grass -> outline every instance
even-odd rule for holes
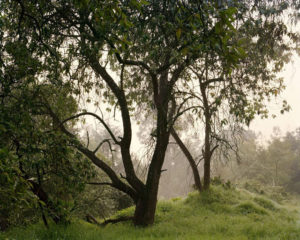
[[[210,191],[202,194],[192,193],[185,199],[181,199],[177,198],[169,201],[163,201],[158,204],[156,219],[153,226],[146,228],[135,227],[129,222],[120,223],[104,227],[100,227],[78,220],[74,220],[73,223],[67,226],[51,226],[50,230],[46,230],[42,224],[36,224],[26,228],[15,228],[1,235],[0,239],[15,240],[88,240],[142,239],[145,240],[151,239],[174,240],[172,239],[223,240],[255,240],[259,239],[268,240],[293,240],[300,239],[300,227],[297,222],[298,212],[288,210],[283,206],[261,196],[244,191],[232,189],[225,189],[221,186],[214,186]],[[118,213],[118,216],[124,216],[131,215],[135,209],[129,208]]]

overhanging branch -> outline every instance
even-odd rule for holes
[[[135,201],[137,201],[137,194],[135,189],[121,181],[117,175],[111,167],[105,163],[105,162],[95,155],[95,153],[91,151],[81,144],[77,139],[75,135],[70,132],[64,127],[63,122],[60,121],[58,117],[53,111],[45,98],[43,98],[44,101],[47,109],[50,115],[56,123],[62,132],[64,133],[72,139],[75,140],[75,147],[89,159],[98,167],[105,172],[110,179],[112,181],[111,186],[127,194]]]
[[[81,116],[89,115],[94,117],[99,120],[108,132],[116,144],[119,144],[120,143],[116,138],[112,131],[105,122],[100,116],[94,113],[90,112],[84,112],[77,114],[66,119],[61,122],[61,124],[67,123],[66,122],[77,118]]]

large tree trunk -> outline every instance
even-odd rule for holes
[[[154,222],[156,208],[157,202],[157,194],[153,193],[156,191],[157,193],[157,189],[153,189],[153,190],[141,197],[137,202],[133,220],[135,225],[140,226],[145,226],[152,225]]]
[[[154,222],[155,213],[157,204],[157,198],[162,166],[163,164],[169,140],[170,132],[166,131],[167,129],[167,124],[163,125],[164,124],[158,125],[158,137],[157,142],[149,169],[146,184],[144,188],[137,201],[136,206],[134,217],[134,224],[136,225],[143,226],[152,225]]]
[[[168,140],[166,142],[164,141],[162,145],[158,144],[156,148],[153,157],[156,159],[150,163],[149,170],[145,187],[143,191],[140,195],[136,203],[136,207],[134,217],[134,224],[136,225],[145,226],[153,224],[154,220],[157,202],[157,198],[159,185],[159,181],[161,173],[161,170],[166,150],[167,146]]]

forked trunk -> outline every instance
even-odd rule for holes
[[[157,198],[159,185],[159,181],[161,173],[161,169],[166,150],[167,144],[163,144],[158,147],[154,154],[154,159],[150,165],[147,180],[147,182],[143,191],[140,195],[137,201],[136,206],[134,217],[134,224],[138,226],[143,226],[152,225],[154,222],[155,214],[157,203]],[[166,143],[169,141],[163,141]]]

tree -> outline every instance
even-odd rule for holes
[[[38,103],[34,97],[30,96],[30,90],[27,89],[26,94],[15,91],[10,92],[10,96],[5,98],[4,103],[0,116],[2,126],[1,133],[2,137],[0,147],[4,153],[1,157],[1,161],[4,168],[3,173],[8,176],[7,180],[3,179],[3,185],[6,181],[5,189],[8,183],[12,184],[14,189],[16,190],[15,194],[7,196],[7,200],[17,197],[21,189],[26,194],[25,188],[29,190],[33,193],[33,197],[26,200],[33,204],[36,202],[40,206],[45,224],[47,225],[46,215],[51,217],[55,223],[63,222],[67,220],[67,212],[62,209],[63,202],[71,201],[73,196],[77,194],[83,189],[84,183],[93,172],[89,162],[67,145],[70,144],[63,134],[56,132],[47,132],[45,125],[49,124],[49,118],[41,117],[40,113],[34,112],[39,109],[33,106]],[[48,213],[44,216],[43,208]],[[58,101],[53,103],[58,107]],[[64,109],[65,114],[68,111]]]
[[[147,225],[153,223],[157,200],[159,181],[172,126],[180,112],[173,103],[174,86],[188,67],[196,62],[203,54],[203,42],[215,41],[228,35],[229,28],[222,25],[231,26],[226,19],[232,15],[231,10],[225,11],[216,3],[175,1],[154,1],[128,1],[59,1],[53,2],[39,1],[35,3],[18,1],[4,1],[2,5],[7,25],[6,30],[8,34],[22,39],[27,45],[34,46],[31,55],[47,64],[35,77],[40,77],[41,81],[60,84],[71,88],[73,94],[79,93],[84,90],[89,91],[93,87],[98,94],[102,96],[102,101],[106,101],[115,106],[122,119],[123,131],[121,137],[117,137],[103,118],[95,113],[84,111],[73,116],[64,118],[58,114],[44,98],[44,108],[53,119],[55,127],[59,129],[74,141],[76,148],[107,174],[112,182],[106,183],[128,194],[136,204],[134,219],[135,225]],[[137,176],[133,164],[130,149],[132,136],[131,115],[135,102],[149,108],[149,102],[152,98],[155,106],[156,124],[155,135],[156,141],[147,176],[146,182],[142,182]],[[124,180],[118,176],[116,172],[92,151],[85,147],[68,128],[65,124],[69,121],[77,119],[82,116],[94,116],[109,132],[112,142],[120,148],[125,172]],[[202,27],[204,23],[202,17],[210,16],[212,29],[214,25],[227,30],[215,36],[215,31],[205,32]],[[110,71],[114,71],[114,76]]]
[[[67,221],[68,210],[64,206],[66,202],[71,202],[72,198],[82,190],[85,182],[93,172],[89,162],[70,147],[70,143],[64,135],[51,129],[52,119],[47,116],[41,106],[43,101],[39,98],[41,94],[48,99],[47,102],[56,109],[57,114],[69,115],[76,111],[77,105],[73,98],[67,95],[67,88],[58,88],[52,85],[39,85],[39,80],[34,78],[41,66],[40,62],[30,56],[31,49],[26,47],[22,41],[5,36],[5,29],[1,29],[1,45],[0,66],[1,70],[0,77],[0,132],[1,138],[0,142],[1,176],[1,205],[7,206],[0,210],[6,218],[6,227],[10,223],[9,218],[15,218],[10,222],[17,222],[16,216],[10,216],[12,211],[22,207],[27,210],[26,202],[30,206],[39,206],[46,226],[48,225],[46,216],[50,216],[55,223]],[[72,123],[68,126],[73,128]]]
[[[289,31],[285,19],[289,2],[279,2],[270,3],[263,1],[255,4],[239,1],[235,8],[224,10],[230,11],[229,18],[225,18],[228,22],[227,27],[235,27],[235,31],[230,32],[218,25],[214,25],[215,36],[219,36],[221,31],[224,37],[215,40],[207,38],[206,49],[202,57],[197,60],[190,68],[191,74],[185,76],[185,85],[178,86],[178,105],[185,104],[195,112],[196,121],[201,121],[204,126],[204,135],[202,154],[204,165],[204,189],[208,189],[210,182],[211,161],[214,151],[221,145],[231,147],[225,133],[249,125],[256,115],[266,118],[269,114],[265,104],[272,97],[276,97],[285,87],[282,79],[277,77],[276,73],[280,72],[289,58],[292,51],[297,49],[298,33]],[[202,188],[195,161],[174,130],[172,134],[192,165],[196,186],[200,192]],[[208,33],[212,27],[209,17],[203,28]],[[288,104],[283,100],[281,113],[289,110]],[[227,52],[220,57],[219,51]],[[227,1],[228,5],[232,3]]]

